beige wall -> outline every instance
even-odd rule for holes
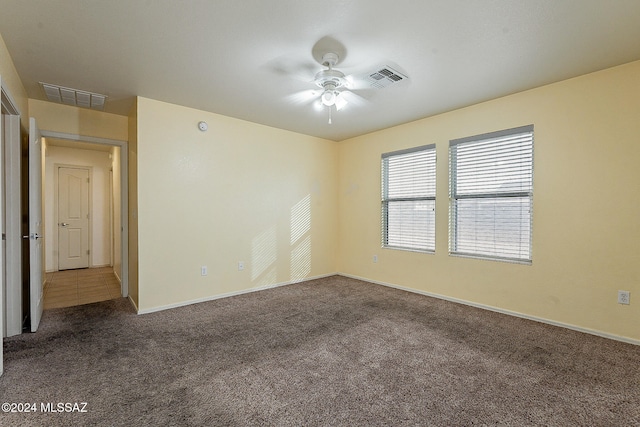
[[[29,99],[29,114],[36,119],[39,128],[43,131],[48,131],[123,141],[128,141],[128,122],[127,117],[93,110],[33,99]]]
[[[139,283],[139,306],[142,311],[301,279],[334,273],[337,238],[337,145],[333,142],[196,110],[138,97],[137,126]],[[209,132],[200,132],[197,125],[200,120],[208,122]],[[208,266],[208,276],[201,276],[201,266]],[[238,261],[244,262],[245,271],[238,271]]]
[[[340,146],[339,220],[340,230],[338,271],[352,275],[483,305],[630,339],[640,340],[640,188],[640,142],[640,61],[558,83],[345,141]],[[529,124],[535,125],[534,162],[533,261],[531,266],[448,256],[448,140]],[[432,255],[380,248],[380,153],[435,142],[437,151],[436,254]],[[618,289],[631,291],[631,306],[617,305]],[[380,256],[377,265],[372,262],[373,254]]]
[[[6,88],[18,108],[21,115],[21,124],[24,129],[28,129],[28,119],[29,117],[28,102],[26,91],[18,75],[4,41],[0,34],[0,77],[2,82],[2,86]]]

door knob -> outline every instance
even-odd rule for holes
[[[65,222],[59,224],[63,227],[69,226],[68,225],[70,224],[66,223],[63,223]]]

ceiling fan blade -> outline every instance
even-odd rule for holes
[[[344,97],[345,93],[348,93],[348,91],[343,91],[339,93],[336,97],[334,105],[335,105],[337,111],[339,111],[343,108],[348,104],[348,100]]]
[[[369,101],[365,98],[349,90],[344,90],[341,93],[340,99],[341,98],[347,103],[351,104],[355,106],[363,106],[369,103]]]
[[[265,65],[266,69],[275,74],[287,78],[293,78],[300,81],[307,82],[313,82],[315,74],[319,71],[320,67],[316,64],[312,62],[301,62],[286,55],[284,55],[269,61]]]
[[[285,97],[285,100],[289,103],[295,105],[302,105],[307,104],[313,101],[319,97],[320,91],[313,89],[308,89],[310,90],[305,90],[294,93]]]
[[[371,83],[362,76],[358,75],[349,75],[345,77],[346,85],[349,90],[364,90],[371,89]]]

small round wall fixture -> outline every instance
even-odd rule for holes
[[[198,124],[198,126],[199,130],[203,132],[207,131],[208,127],[207,123],[203,121],[200,121]]]

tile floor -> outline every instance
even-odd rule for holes
[[[46,273],[46,282],[44,292],[44,309],[67,307],[92,303],[121,297],[121,286],[113,271],[112,267],[97,268],[70,270]]]

